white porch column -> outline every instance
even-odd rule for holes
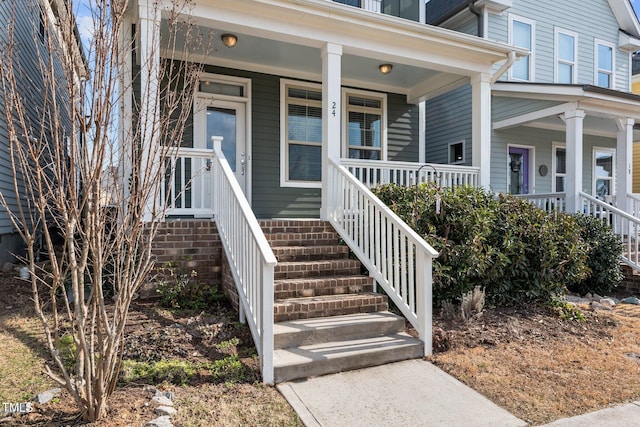
[[[160,12],[156,1],[150,0],[139,0],[138,6],[139,20],[139,30],[140,40],[139,45],[141,96],[140,103],[140,135],[142,148],[139,174],[142,186],[145,186],[147,182],[157,180],[157,174],[160,174],[158,138],[159,104],[159,81],[158,77],[160,62]],[[151,221],[157,208],[156,191],[153,191],[146,205],[144,212],[144,221]]]
[[[329,219],[329,202],[331,189],[328,184],[329,158],[340,159],[341,143],[341,68],[342,45],[327,43],[322,49],[322,178],[321,209],[320,215],[323,220]]]
[[[490,185],[491,149],[491,75],[487,73],[480,73],[475,75],[471,78],[472,92],[472,166],[480,168],[479,175],[479,185],[488,189]]]
[[[123,197],[121,201],[122,205],[122,209],[126,209],[126,202],[129,198],[131,189],[129,183],[131,178],[132,168],[133,140],[132,136],[133,122],[133,98],[132,75],[132,54],[131,50],[134,45],[132,42],[132,18],[129,11],[123,18],[123,24],[120,30],[120,38],[118,48],[118,62],[119,90],[121,94],[119,101],[120,114],[119,125],[119,143],[120,157],[118,178]]]
[[[616,170],[615,185],[616,204],[619,209],[629,212],[627,195],[632,192],[632,173],[633,145],[633,133],[634,119],[628,118],[615,118],[617,129]]]
[[[564,118],[566,126],[566,206],[566,210],[570,213],[582,211],[579,194],[582,190],[583,172],[583,121],[586,113],[582,110],[576,109],[564,112]]]

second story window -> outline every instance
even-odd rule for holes
[[[530,50],[529,56],[519,58],[513,65],[510,70],[510,77],[515,80],[530,81],[534,80],[533,72],[534,62],[534,42],[535,26],[534,21],[512,15],[509,15],[510,28],[509,37],[509,41],[511,45]]]
[[[613,88],[614,84],[613,63],[614,65],[614,50],[613,45],[600,41],[596,40],[595,45],[595,49],[596,59],[595,57],[596,70],[595,81],[597,86],[608,88]]]
[[[577,49],[577,36],[575,33],[564,30],[556,29],[555,36],[556,73],[555,80],[558,83],[570,84],[576,83],[577,65],[576,67]]]

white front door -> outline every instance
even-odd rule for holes
[[[247,184],[248,154],[246,148],[246,129],[245,112],[246,104],[241,102],[214,100],[200,98],[197,105],[196,136],[194,143],[194,148],[213,149],[211,136],[219,136],[223,137],[222,146],[223,152],[242,189],[246,192]]]

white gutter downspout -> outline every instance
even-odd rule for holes
[[[513,64],[516,60],[516,56],[515,52],[512,51],[508,53],[508,54],[506,62],[497,70],[494,74],[491,79],[491,84],[493,85]]]

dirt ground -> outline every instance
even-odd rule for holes
[[[565,320],[547,308],[507,309],[487,309],[479,316],[465,322],[434,319],[434,355],[429,360],[517,416],[535,425],[640,398],[640,306],[620,305],[609,311],[582,307],[586,321]],[[152,302],[135,302],[131,308],[124,358],[139,361],[179,360],[205,364],[236,356],[241,365],[233,374],[213,376],[210,370],[201,369],[183,385],[161,383],[158,389],[175,392],[178,414],[173,419],[176,426],[219,425],[301,426],[300,421],[276,389],[261,384],[257,357],[248,328],[237,322],[237,316],[224,302],[204,312],[177,312],[159,308]],[[49,357],[43,347],[41,329],[31,307],[29,289],[18,279],[4,275],[0,282],[0,401],[16,402],[29,400],[36,394],[55,386],[41,371]],[[148,403],[151,395],[142,382],[120,385],[110,400],[108,417],[94,426],[122,426],[139,425],[156,417]],[[44,405],[34,405],[34,411],[26,415],[0,418],[0,425],[31,425],[64,426],[82,424],[69,396],[64,391],[59,397]]]

